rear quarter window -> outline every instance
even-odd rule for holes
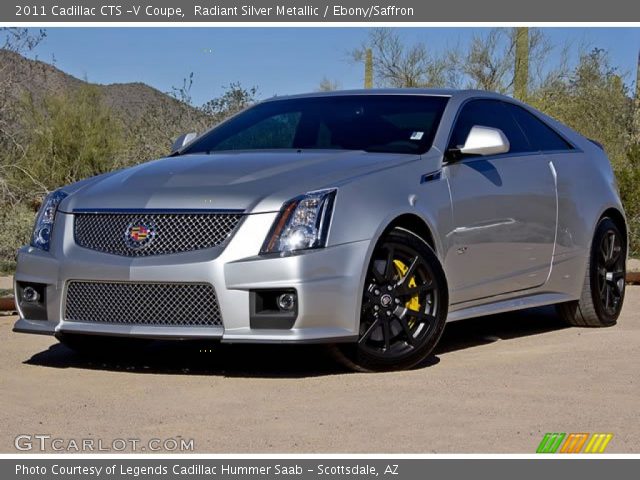
[[[541,120],[534,115],[523,108],[517,105],[505,102],[505,106],[527,137],[533,149],[539,151],[553,151],[572,150],[573,146],[570,144],[554,130]]]

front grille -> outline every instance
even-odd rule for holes
[[[110,254],[133,257],[180,253],[220,246],[230,237],[239,224],[243,215],[236,213],[162,213],[158,214],[144,213],[75,213],[74,218],[74,232],[75,242],[82,247]],[[131,229],[137,226],[143,226],[151,232],[151,237],[134,245],[130,238]]]
[[[163,326],[222,326],[222,319],[214,288],[209,284],[101,282],[85,282],[73,281],[68,284],[66,296],[65,321],[113,324]]]

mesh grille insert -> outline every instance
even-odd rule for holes
[[[66,296],[65,321],[136,325],[173,326],[222,326],[222,320],[216,295],[213,287],[209,284],[195,284],[92,282],[81,282],[75,281],[69,283]]]
[[[74,218],[74,232],[75,242],[82,247],[111,254],[134,257],[180,253],[215,247],[223,244],[232,234],[239,224],[243,214],[229,213],[162,213],[158,214],[142,213],[75,213]],[[132,241],[132,233],[136,233],[135,228],[144,228],[143,236],[137,237],[137,241]]]

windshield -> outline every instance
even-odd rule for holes
[[[333,149],[415,154],[426,152],[430,147],[447,101],[446,97],[410,95],[344,95],[276,100],[258,104],[216,127],[188,146],[181,153],[204,153],[233,150],[294,149]]]

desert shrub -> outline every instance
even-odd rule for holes
[[[18,247],[29,243],[35,217],[35,213],[33,209],[26,205],[22,204],[14,205],[5,204],[0,206],[0,273],[12,272],[15,267],[15,254]]]
[[[616,174],[619,188],[627,219],[629,230],[630,247],[629,251],[630,255],[637,258],[640,257],[640,146],[635,146],[628,152],[628,165],[617,170]]]
[[[22,192],[22,196],[32,200],[63,185],[112,170],[122,152],[123,146],[123,137],[121,123],[104,103],[100,92],[95,86],[84,86],[68,92],[49,94],[40,99],[35,99],[31,96],[26,96],[21,107],[24,130],[28,136],[24,155],[17,164],[15,183]]]

